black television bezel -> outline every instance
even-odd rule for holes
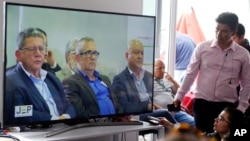
[[[7,36],[7,9],[8,5],[23,6],[37,8],[53,9],[64,10],[94,13],[100,14],[119,15],[128,16],[139,17],[143,17],[152,18],[154,21],[154,29],[153,50],[153,56],[152,65],[153,63],[152,70],[152,76],[155,72],[153,71],[155,60],[154,61],[155,56],[156,30],[156,16],[141,15],[137,14],[120,13],[103,11],[91,10],[75,8],[71,8],[62,6],[54,6],[40,5],[23,3],[11,2],[4,2],[3,9],[4,16],[3,23],[3,31],[4,50],[4,54],[3,83],[3,123],[2,125],[4,128],[16,126],[34,127],[38,126],[39,127],[48,127],[53,124],[60,123],[74,124],[79,123],[89,122],[89,119],[93,119],[97,118],[101,119],[102,118],[108,118],[108,119],[113,117],[131,115],[135,115],[144,114],[140,112],[138,113],[126,113],[109,115],[101,116],[90,117],[86,119],[82,118],[75,118],[63,120],[55,120],[45,121],[35,122],[28,124],[19,124],[5,125],[4,120],[4,108],[6,104],[5,103],[5,95],[6,80],[5,78],[7,66],[7,50],[6,46],[7,40],[6,34]],[[151,99],[153,104],[153,92],[154,94],[153,89],[152,89],[152,95]],[[152,82],[152,88],[153,88],[153,84]],[[150,110],[153,111],[153,108]]]

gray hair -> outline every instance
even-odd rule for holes
[[[128,46],[128,50],[132,49],[130,48],[136,45],[137,47],[138,45],[143,47],[143,45],[141,41],[137,39],[133,39],[131,40],[130,41]]]
[[[46,38],[46,34],[45,34],[40,30],[37,28],[28,28],[24,29],[20,32],[19,33],[17,39],[17,46],[19,50],[23,48],[24,44],[26,38],[33,37],[39,37],[43,39],[43,41],[45,36]]]
[[[84,41],[85,42],[92,42],[90,41],[94,42],[94,39],[90,37],[85,37],[81,38],[78,42],[76,49],[76,54],[78,54],[82,53],[83,49],[82,46]]]
[[[67,60],[67,56],[72,53],[75,53],[76,51],[76,47],[78,43],[79,39],[80,38],[73,38],[72,40],[68,41],[66,46],[65,55],[66,62],[69,62]]]

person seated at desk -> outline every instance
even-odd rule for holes
[[[46,49],[43,33],[38,30],[34,28],[28,28],[21,31],[18,35],[17,42],[18,48],[15,52],[15,56],[19,62],[15,68],[10,72],[6,76],[6,81],[5,102],[8,106],[5,106],[4,112],[10,114],[4,119],[6,123],[13,124],[29,124],[33,122],[45,121],[52,120],[67,119],[75,117],[75,112],[74,108],[69,101],[67,101],[62,85],[55,75],[42,69],[41,67],[43,63]],[[31,112],[28,115],[20,113],[21,108],[25,107],[27,108],[29,106]]]
[[[169,104],[173,104],[174,98],[174,96],[176,92],[179,87],[179,84],[167,73],[165,71],[165,65],[163,61],[159,59],[158,58],[155,62],[154,75],[154,104],[156,109],[168,109],[167,105]],[[193,126],[195,125],[193,117],[185,112],[181,111],[173,111],[173,115],[175,119],[179,122],[184,122],[189,124]],[[164,77],[165,74],[165,78]]]
[[[167,119],[173,123],[176,123],[176,121],[169,112],[165,109],[161,109],[153,110],[153,113],[152,110],[153,106],[150,97],[152,96],[153,88],[153,74],[147,71],[142,68],[144,59],[144,49],[143,45],[140,40],[134,39],[130,41],[130,45],[128,49],[125,54],[125,55],[127,62],[127,66],[122,72],[115,76],[113,80],[112,87],[119,101],[119,102],[124,109],[124,113],[127,114],[141,113],[145,113],[147,114],[142,114],[139,116],[140,120],[144,121],[148,121],[148,116],[162,117],[162,116],[167,118]]]
[[[100,53],[96,50],[96,46],[94,40],[88,37],[84,37],[79,40],[76,49],[76,58],[77,68],[76,73],[66,78],[62,81],[66,93],[69,99],[76,109],[77,117],[94,117],[102,115],[110,115],[120,113],[122,113],[122,109],[119,105],[116,98],[113,93],[111,87],[111,83],[108,77],[104,75],[98,74],[100,73],[96,70],[96,63]]]

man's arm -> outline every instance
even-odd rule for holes
[[[76,113],[76,116],[85,117],[87,116],[86,109],[84,106],[83,102],[81,98],[78,89],[79,91],[79,87],[78,85],[80,84],[75,83],[77,82],[71,79],[69,79],[67,78],[62,81],[64,90],[65,93],[67,98],[72,104],[75,109]]]
[[[194,81],[197,76],[198,72],[200,68],[201,58],[201,45],[198,45],[195,49],[192,55],[190,63],[188,67],[186,75],[181,86],[178,90],[176,94],[174,99],[174,103],[176,106],[180,104],[182,100],[185,95],[190,89],[193,84]]]
[[[165,79],[169,80],[173,85],[173,95],[175,95],[177,91],[180,86],[173,78],[170,74],[167,73],[165,77]]]
[[[53,73],[54,75],[55,73],[56,72],[61,70],[61,68],[57,63],[54,57],[54,55],[52,51],[53,50],[48,49],[47,54],[46,52],[45,59],[46,59],[42,67],[44,69]]]
[[[153,105],[154,109],[163,109],[160,105],[154,102]]]
[[[33,106],[33,110],[32,111],[33,113],[31,117],[26,117],[18,118],[18,123],[22,124],[23,123],[28,123],[42,121],[47,121],[51,120],[51,116],[52,117],[49,112],[44,112],[46,111],[43,105],[39,105],[39,103],[32,103],[34,102],[29,99],[33,97],[28,96],[30,93],[28,89],[19,88],[15,88],[14,95],[14,106],[31,105]],[[35,108],[38,107],[41,106],[39,111]]]
[[[247,55],[245,61],[243,63],[240,75],[241,85],[242,89],[239,93],[239,103],[237,109],[241,110],[243,113],[247,109],[249,105],[248,101],[250,98],[250,70],[249,72],[250,68],[250,58],[248,54]]]
[[[73,106],[70,102],[71,101],[67,100],[66,95],[64,91],[62,83],[53,75],[51,74],[47,74],[47,76],[45,80],[45,82],[47,85],[49,89],[51,94],[52,94],[55,104],[56,103],[59,114],[59,119],[65,119],[74,118],[76,115],[75,110]],[[55,118],[58,119],[58,117]]]
[[[6,87],[7,85],[6,93],[8,93],[8,96],[6,97],[8,101],[9,102],[7,106],[10,106],[8,112],[11,112],[10,119],[7,120],[14,120],[9,122],[10,124],[14,123],[14,122],[19,124],[35,122],[42,121],[49,121],[51,118],[51,116],[49,112],[47,112],[47,108],[42,104],[43,105],[39,105],[43,102],[33,102],[39,100],[36,96],[37,95],[31,88],[35,86],[28,85],[30,86],[28,88],[26,84],[31,84],[28,82],[24,82],[23,77],[21,77],[18,75],[12,73],[16,73],[17,72],[12,72],[10,75],[6,76]],[[31,105],[33,106],[32,113],[33,113],[32,116],[16,118],[14,114],[15,106],[22,106],[24,105]],[[41,108],[38,111],[37,107]]]

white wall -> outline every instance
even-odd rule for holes
[[[22,0],[21,3],[30,4],[43,5],[48,6],[63,7],[80,9],[93,10],[122,13],[137,14],[142,14],[143,0],[83,0],[33,0]],[[1,0],[0,7],[1,11],[0,18],[1,19],[0,26],[0,53],[1,51],[0,56],[1,61],[0,66],[0,91],[0,104],[1,102],[0,109],[0,120],[2,123],[2,115],[3,115],[2,111],[2,106],[3,100],[2,102],[3,95],[3,91],[2,93],[3,87],[3,66],[4,61],[3,50],[4,45],[3,40],[4,29],[3,20],[4,19],[3,6],[4,0],[2,0]],[[11,2],[20,3],[20,0],[5,0],[6,1]],[[16,39],[13,39],[13,42],[16,42]]]
[[[215,38],[215,29],[216,24],[215,20],[218,15],[223,12],[232,12],[238,15],[239,21],[241,23],[245,26],[246,30],[246,38],[250,38],[250,9],[249,0],[208,0],[178,0],[177,12],[177,21],[182,12],[191,6],[193,7],[196,13],[196,16],[199,22],[201,28],[203,32],[206,39],[207,40]]]

